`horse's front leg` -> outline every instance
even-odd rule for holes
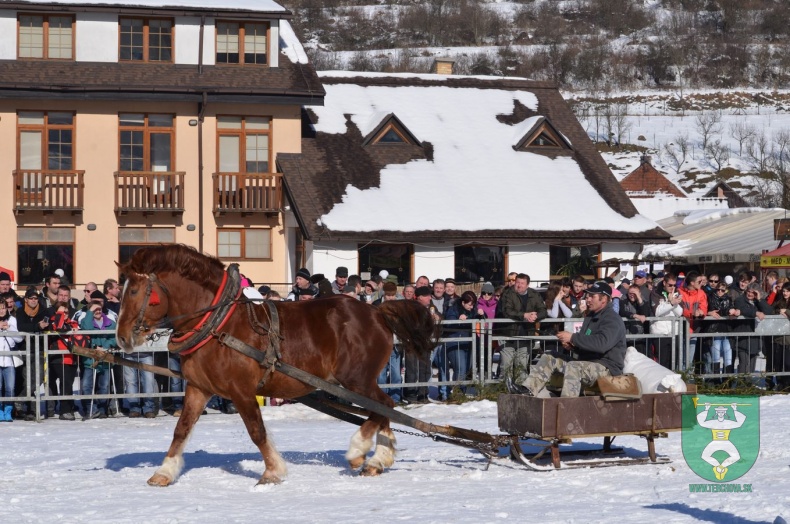
[[[176,425],[172,442],[162,465],[148,481],[148,485],[163,487],[170,485],[177,479],[183,468],[183,451],[194,426],[201,415],[210,396],[211,395],[187,383],[184,400],[182,413]]]
[[[257,484],[276,484],[281,482],[287,471],[285,462],[268,436],[256,398],[252,395],[239,395],[232,399],[236,406],[251,439],[261,452],[264,462],[265,470]]]

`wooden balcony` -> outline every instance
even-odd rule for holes
[[[146,214],[169,212],[175,215],[184,212],[184,172],[115,172],[115,213],[124,214],[135,212]]]
[[[52,212],[57,211],[70,211],[74,214],[82,213],[84,206],[84,171],[46,170],[13,170],[15,194],[14,212],[17,214],[32,211]]]
[[[229,213],[240,213],[244,215],[252,213],[279,213],[282,209],[282,175],[278,173],[223,173],[213,173],[214,214],[219,215]]]

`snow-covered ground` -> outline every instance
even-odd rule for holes
[[[755,466],[736,482],[752,484],[753,493],[689,493],[689,485],[703,482],[683,461],[679,432],[657,441],[657,451],[672,458],[671,464],[542,472],[532,472],[503,458],[486,467],[488,462],[478,453],[417,436],[398,434],[398,457],[393,468],[377,478],[361,478],[348,471],[343,456],[355,426],[332,419],[300,405],[262,408],[267,425],[289,467],[289,477],[280,485],[255,487],[263,465],[238,416],[210,414],[201,418],[185,451],[186,470],[171,488],[152,488],[145,484],[164,458],[176,420],[166,415],[152,420],[123,418],[80,422],[49,420],[42,423],[13,422],[0,424],[2,467],[0,522],[101,522],[124,523],[159,522],[238,522],[359,523],[407,521],[425,523],[549,522],[668,523],[701,522],[752,524],[790,518],[790,448],[786,445],[790,426],[790,396],[761,399],[761,450]],[[408,413],[424,420],[498,433],[496,403],[484,401],[457,406],[432,404],[408,409]],[[615,441],[631,455],[645,456],[645,442],[638,437],[619,438]]]

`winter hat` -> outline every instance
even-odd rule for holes
[[[431,295],[431,288],[428,286],[421,286],[417,288],[416,287],[415,294],[416,297],[425,296]]]
[[[264,296],[270,292],[271,290],[270,286],[265,285],[261,285],[258,289],[258,292],[262,295]]]
[[[28,298],[35,297],[39,296],[38,293],[35,288],[28,288],[25,293],[24,298]]]
[[[320,282],[325,279],[325,278],[324,274],[314,274],[308,278],[309,281],[314,284],[318,284]]]
[[[96,300],[100,299],[104,301],[106,301],[106,297],[102,292],[97,289],[93,291],[90,295],[90,299],[92,300]]]
[[[391,296],[396,294],[397,292],[397,286],[395,283],[387,281],[383,285],[383,290],[385,295]]]
[[[4,271],[0,272],[0,281],[10,281],[11,279],[9,273],[8,273]]]
[[[301,268],[297,271],[296,275],[297,277],[301,277],[307,280],[310,280],[310,276],[311,276],[310,272],[305,268]]]
[[[340,278],[347,277],[349,276],[348,268],[343,266],[339,266],[336,270],[336,277],[342,277]]]
[[[495,291],[493,284],[489,282],[485,282],[482,287],[481,291],[483,292],[481,293],[488,293],[493,294]]]

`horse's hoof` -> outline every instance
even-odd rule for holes
[[[268,475],[264,474],[256,485],[273,485],[283,483],[282,479],[275,475]]]
[[[356,458],[348,461],[349,465],[352,470],[356,470],[362,467],[365,461],[365,456],[361,456]]]
[[[153,476],[147,481],[148,485],[158,487],[165,487],[169,486],[172,482],[172,480],[165,476],[158,473]]]
[[[383,469],[378,467],[368,465],[361,470],[360,476],[377,476],[383,473]]]

